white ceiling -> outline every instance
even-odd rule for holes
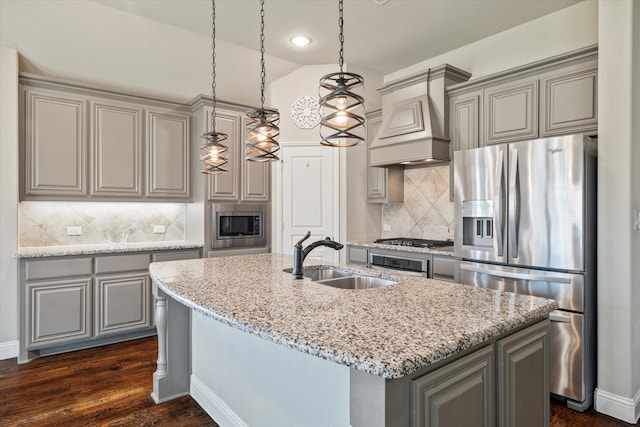
[[[370,70],[381,75],[390,73],[577,3],[583,0],[391,0],[381,7],[370,0],[344,0],[345,64]],[[265,0],[265,48],[267,54],[302,65],[330,64],[338,62],[338,0]],[[201,34],[211,35],[211,0],[93,0],[98,3]],[[216,34],[218,39],[259,51],[260,4],[258,0],[216,0]],[[304,34],[312,38],[312,44],[305,49],[295,48],[288,41],[295,34]]]

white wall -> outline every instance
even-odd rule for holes
[[[632,210],[639,208],[640,197],[639,186],[640,149],[638,135],[640,128],[637,118],[640,113],[640,83],[636,80],[640,69],[640,45],[638,31],[640,27],[640,4],[631,0],[599,1],[599,32],[598,109],[599,113],[598,206],[598,372],[595,409],[634,424],[640,415],[640,271],[640,232],[633,231]]]
[[[598,0],[587,0],[575,5],[462,47],[384,76],[385,83],[446,63],[472,73],[472,79],[474,79],[542,59],[594,44],[598,42]]]
[[[115,87],[186,102],[198,94],[211,94],[211,38],[147,19],[90,1],[58,0],[1,0],[0,5],[0,45],[16,48],[20,54],[20,71],[111,85]],[[217,40],[216,53],[217,97],[255,105],[260,101],[259,56],[258,52]],[[297,64],[267,56],[266,65],[269,79],[276,78],[298,68]]]
[[[18,353],[17,318],[17,262],[14,257],[18,246],[18,92],[18,54],[16,50],[0,46],[0,182],[0,359],[15,357]]]

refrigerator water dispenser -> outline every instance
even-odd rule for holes
[[[494,205],[493,200],[475,200],[473,201],[463,201],[462,206],[463,216],[463,245],[467,246],[493,248],[494,213]]]

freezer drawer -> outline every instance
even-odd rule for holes
[[[586,347],[584,343],[585,331],[584,315],[557,310],[550,314],[549,341],[549,372],[550,392],[580,402],[586,399],[586,389],[585,385],[586,371]]]
[[[464,284],[527,295],[530,295],[553,299],[558,303],[560,309],[584,312],[584,276],[580,274],[571,274],[493,265],[480,263],[461,262],[459,267],[460,275],[459,281]]]

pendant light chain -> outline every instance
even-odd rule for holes
[[[344,24],[343,13],[343,0],[339,0],[339,37],[340,45],[339,56],[339,60],[340,74],[343,74],[344,52],[344,41],[343,28]]]
[[[228,147],[222,143],[227,140],[228,136],[227,134],[216,132],[216,109],[217,105],[216,92],[216,30],[215,23],[216,13],[215,0],[212,0],[212,24],[211,28],[212,32],[212,58],[212,80],[211,84],[212,100],[211,125],[211,130],[200,136],[206,141],[201,147],[202,153],[200,158],[201,164],[201,172],[206,174],[215,175],[228,172],[226,166],[228,163],[227,153]]]
[[[211,126],[212,132],[216,133],[215,132],[216,124],[216,103],[217,105],[216,96],[216,43],[216,31],[215,22],[216,12],[215,1],[212,1],[212,82],[211,86],[213,102],[212,100],[212,113],[211,118],[212,122]]]
[[[260,99],[261,105],[261,109],[254,109],[247,112],[247,118],[245,146],[245,156],[248,161],[261,162],[279,161],[277,154],[280,148],[276,139],[279,135],[279,125],[280,116],[277,110],[264,108],[265,98],[265,83],[266,79],[265,62],[265,38],[264,29],[265,25],[264,20],[264,0],[260,0],[260,51],[261,57],[260,61],[261,69],[260,75],[261,79],[261,83],[260,87],[261,93]]]
[[[260,33],[261,55],[261,108],[264,109],[264,100],[265,100],[264,96],[265,80],[266,76],[264,55],[265,51],[264,44],[265,39],[264,32],[264,0],[261,0],[261,20]]]
[[[347,147],[362,143],[366,139],[364,100],[362,93],[364,89],[364,80],[362,76],[354,73],[344,72],[344,14],[343,0],[339,0],[339,40],[340,44],[339,57],[339,72],[328,74],[321,78],[319,87],[320,105],[325,113],[320,122],[320,144],[335,147]]]

